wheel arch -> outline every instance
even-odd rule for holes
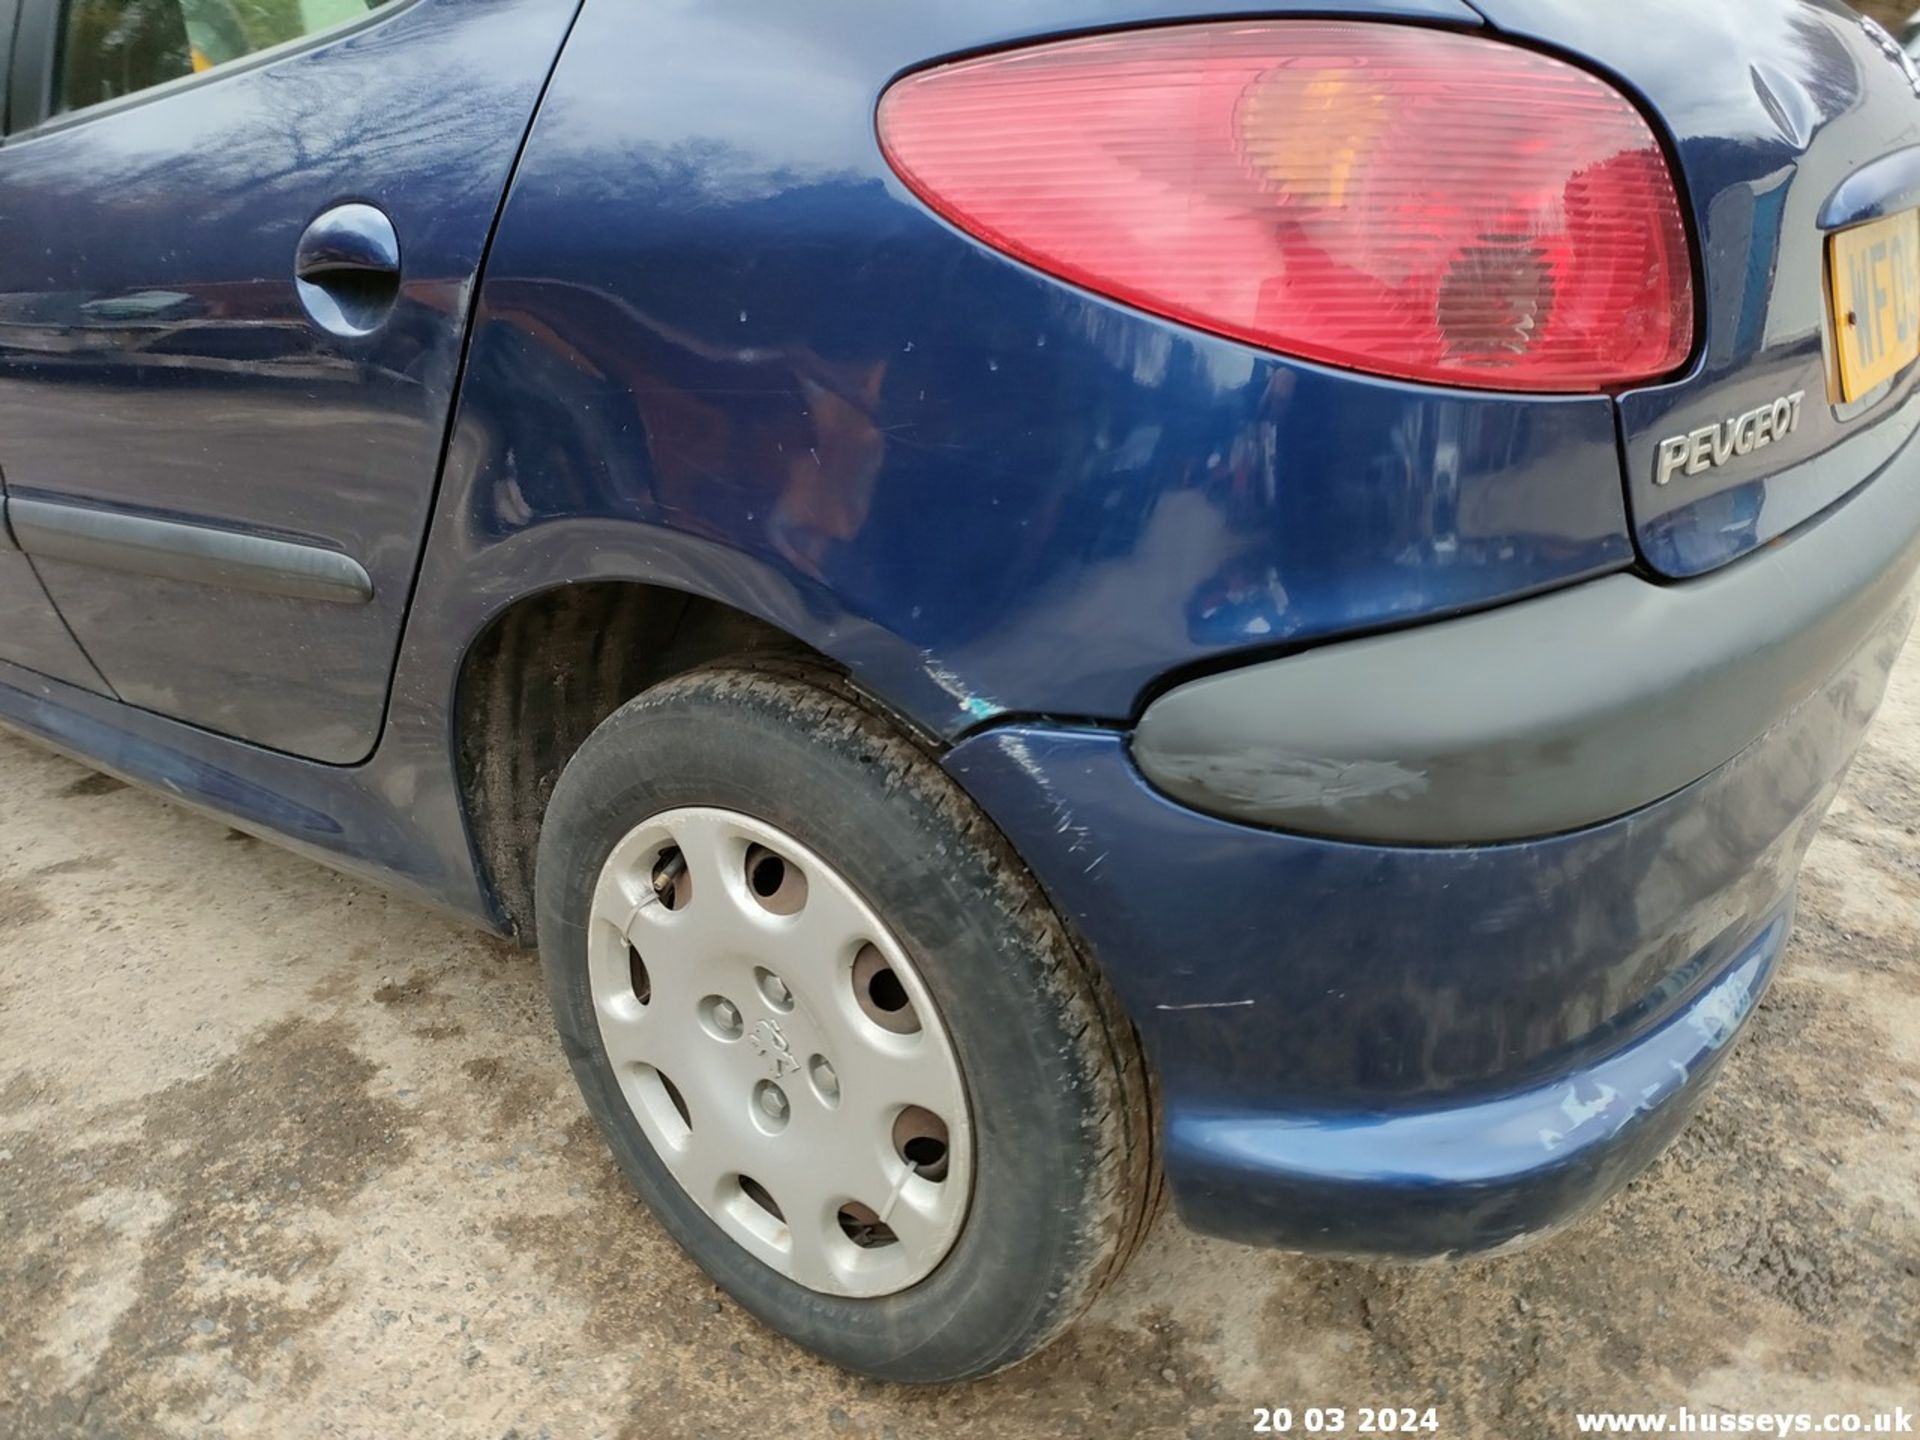
[[[562,769],[587,736],[620,705],[666,679],[721,659],[778,659],[844,675],[847,668],[787,631],[732,605],[670,586],[624,578],[551,584],[522,594],[493,612],[467,645],[454,678],[452,740],[461,806],[482,876],[516,938],[531,946],[535,939],[533,908],[534,857],[547,800]]]

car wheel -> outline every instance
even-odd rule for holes
[[[715,668],[664,682],[606,719],[570,762],[552,794],[537,853],[537,923],[556,1025],[587,1105],[621,1167],[666,1229],[746,1310],[799,1343],[852,1370],[893,1381],[947,1381],[982,1375],[1021,1360],[1060,1334],[1122,1265],[1146,1230],[1157,1180],[1146,1081],[1132,1030],[1002,837],[928,755],[847,687],[802,670]]]

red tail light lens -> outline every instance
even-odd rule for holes
[[[1633,105],[1598,78],[1541,54],[1471,35],[1381,24],[1287,21],[1178,26],[1060,42],[931,69],[898,81],[881,99],[878,131],[889,161],[926,204],[968,233],[1053,275],[1146,310],[1290,355],[1415,380],[1524,391],[1600,391],[1667,374],[1684,362],[1694,342],[1691,260],[1675,187],[1657,140]]]

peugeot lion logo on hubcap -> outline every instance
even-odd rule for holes
[[[797,1072],[799,1068],[788,1041],[777,1021],[771,1018],[764,1018],[756,1023],[749,1035],[749,1042],[757,1052],[770,1063],[772,1076],[776,1079],[789,1072]]]

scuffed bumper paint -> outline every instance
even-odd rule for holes
[[[1580,1213],[1632,1178],[1677,1131],[1764,988],[1786,940],[1794,885],[1803,855],[1878,704],[1911,615],[1903,605],[1807,699],[1733,760],[1679,792],[1597,827],[1517,844],[1397,848],[1286,834],[1204,815],[1158,793],[1135,768],[1122,732],[1032,724],[987,729],[951,751],[946,764],[1011,838],[1125,1002],[1161,1081],[1167,1177],[1180,1212],[1197,1229],[1246,1241],[1334,1253],[1424,1257],[1507,1246]]]
[[[1656,1157],[1704,1098],[1710,1078],[1762,995],[1785,944],[1790,921],[1784,909],[1694,1003],[1641,1040],[1577,1072],[1524,1091],[1471,1104],[1395,1115],[1305,1116],[1190,1113],[1172,1128],[1169,1164],[1181,1173],[1181,1210],[1197,1228],[1258,1244],[1283,1236],[1295,1248],[1349,1253],[1441,1256],[1496,1246],[1507,1249],[1548,1232],[1586,1212]],[[1325,1216],[1314,1236],[1291,1235],[1301,1213]],[[1410,1227],[1424,1242],[1409,1244]]]

